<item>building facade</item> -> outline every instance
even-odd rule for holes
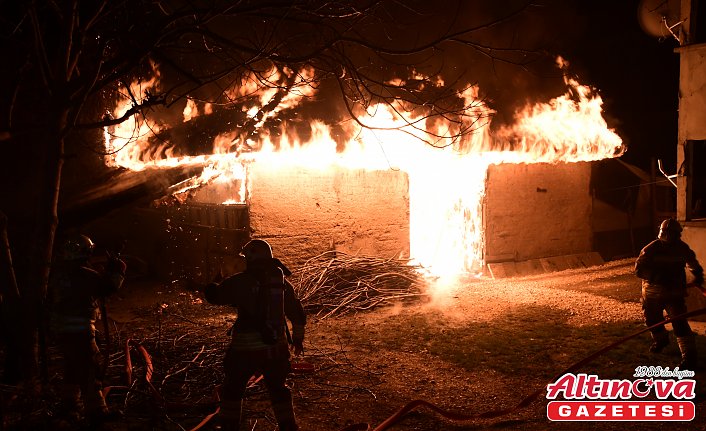
[[[680,45],[676,50],[679,56],[680,67],[679,84],[679,109],[677,155],[677,217],[684,227],[683,238],[694,250],[702,265],[706,264],[706,0],[682,0],[680,5],[681,11],[679,34]],[[706,299],[695,294],[690,299],[690,308],[706,306]]]

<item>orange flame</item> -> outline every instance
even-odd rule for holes
[[[371,106],[359,120],[368,127],[350,134],[354,137],[340,153],[328,126],[318,120],[311,121],[311,139],[305,143],[289,135],[283,126],[276,146],[264,130],[260,134],[261,151],[237,155],[229,152],[236,133],[225,134],[215,139],[213,154],[193,157],[177,157],[169,153],[167,143],[152,151],[144,138],[155,127],[143,119],[125,123],[106,135],[106,145],[110,152],[109,164],[135,170],[192,164],[205,166],[203,174],[187,188],[214,181],[231,182],[238,179],[242,185],[224,204],[246,203],[249,191],[245,188],[248,163],[265,163],[272,169],[282,166],[305,166],[309,168],[327,169],[333,166],[373,170],[400,169],[408,174],[410,191],[410,256],[435,275],[450,275],[464,272],[479,273],[483,266],[482,200],[485,192],[485,179],[488,165],[506,163],[571,162],[598,160],[621,155],[624,151],[620,137],[608,127],[602,116],[602,100],[587,87],[579,84],[575,79],[565,78],[569,92],[550,101],[530,106],[516,113],[514,125],[503,127],[491,135],[490,122],[493,111],[478,99],[478,87],[470,87],[463,95],[466,102],[468,117],[474,124],[455,125],[442,121],[427,121],[414,113],[399,114],[407,111],[384,105]],[[269,116],[295,106],[312,93],[303,91],[313,71],[299,71],[296,80],[302,90],[293,92]],[[257,89],[252,82],[245,82],[233,94],[257,93],[260,97],[248,111],[256,112],[273,96],[272,89]],[[474,133],[458,136],[459,127],[473,127]],[[128,109],[129,100],[116,109],[116,116]],[[192,107],[189,115],[198,112]]]

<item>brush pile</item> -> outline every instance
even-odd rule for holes
[[[411,265],[408,260],[398,259],[384,259],[366,256],[353,256],[337,251],[328,251],[310,259],[295,271],[296,276],[293,280],[295,290],[305,308],[316,313],[321,319],[337,315],[343,315],[351,312],[368,310],[387,303],[422,296],[422,289],[425,279],[420,267]]]

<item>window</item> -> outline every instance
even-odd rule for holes
[[[706,0],[692,0],[690,20],[691,21],[690,28],[691,32],[690,39],[690,43],[697,44],[706,43]]]

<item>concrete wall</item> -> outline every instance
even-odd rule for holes
[[[680,57],[679,108],[677,157],[677,166],[682,166],[685,161],[685,147],[688,140],[706,140],[706,44],[681,46],[678,50]],[[680,175],[677,179],[677,218],[685,221],[687,214],[687,178]]]
[[[679,119],[680,137],[687,139],[706,139],[706,44],[683,46],[678,49],[680,56],[679,110]]]
[[[300,168],[279,168],[252,165],[250,169],[248,205],[224,206],[220,194],[213,204],[196,203],[160,208],[133,209],[104,219],[89,232],[102,242],[110,242],[112,236],[128,239],[125,253],[145,262],[148,272],[169,280],[183,279],[199,283],[209,282],[220,274],[227,275],[242,269],[242,259],[237,256],[241,246],[251,237],[264,238],[272,244],[275,254],[293,269],[322,252],[334,250],[386,258],[410,253],[410,223],[409,182],[406,174],[398,171],[371,171],[340,169],[320,170]],[[483,209],[486,262],[519,261],[590,252],[592,243],[591,217],[592,203],[589,193],[590,163],[491,166],[488,172]]]
[[[683,166],[686,158],[686,145],[688,140],[706,140],[706,44],[689,44],[677,48],[680,58],[679,107],[677,158],[677,166]],[[687,177],[680,175],[677,179],[677,219],[684,224],[682,239],[689,244],[694,251],[702,266],[706,263],[706,221],[685,221],[687,214]],[[692,26],[697,25],[698,21],[688,20],[692,12],[692,1],[686,0],[681,2],[681,17],[687,19],[685,27],[681,29],[683,39],[689,43],[691,39]],[[706,299],[695,289],[691,289],[687,298],[687,306],[690,310],[706,307]],[[702,315],[692,319],[706,321],[706,316]],[[703,165],[694,169],[704,169]]]
[[[486,244],[485,249],[486,262],[518,261],[591,251],[592,244],[591,213],[592,204],[589,189],[591,173],[590,162],[563,164],[506,164],[490,167],[488,171],[484,216]]]
[[[696,254],[697,258],[702,265],[702,266],[706,265],[706,221],[699,221],[697,222],[689,222],[685,223],[682,238],[692,249]]]
[[[686,222],[682,235],[682,238],[694,251],[702,267],[706,268],[706,221],[697,221],[693,222]],[[687,300],[687,309],[692,310],[706,307],[706,298],[696,288],[690,288]],[[693,318],[693,320],[706,321],[706,315],[702,315]]]
[[[407,174],[397,171],[371,171],[340,169],[319,170],[300,168],[270,168],[253,164],[249,173],[249,193],[250,225],[253,237],[266,239],[272,244],[275,255],[294,268],[312,257],[329,250],[335,250],[387,258],[398,255],[409,256],[409,186]]]

